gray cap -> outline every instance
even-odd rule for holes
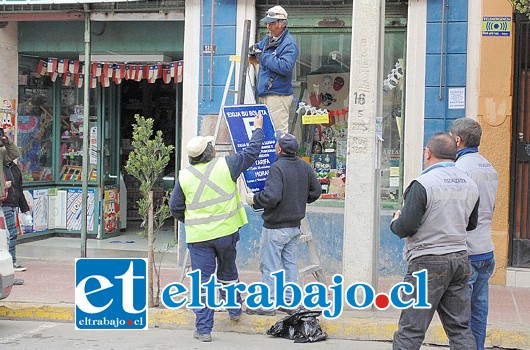
[[[271,23],[280,20],[287,20],[288,15],[284,8],[280,6],[274,6],[267,11],[266,16],[260,20],[265,23]]]
[[[276,139],[282,151],[287,154],[294,154],[298,151],[299,145],[298,141],[296,140],[295,136],[289,133],[285,133],[279,130],[275,132],[275,135]]]

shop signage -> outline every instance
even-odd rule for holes
[[[259,157],[253,165],[243,173],[245,182],[248,188],[255,193],[263,190],[269,171],[271,165],[275,160],[276,156],[275,149],[276,140],[274,134],[274,127],[268,109],[266,105],[239,105],[235,106],[227,106],[223,107],[223,111],[227,124],[233,147],[236,152],[240,152],[248,146],[254,128],[253,121],[258,112],[263,116],[263,121],[264,139]]]
[[[449,88],[448,91],[448,109],[465,109],[465,88]]]
[[[329,123],[329,114],[325,113],[326,114],[307,115],[303,115],[302,118],[302,124],[306,125],[307,124],[325,124]]]
[[[215,54],[216,50],[216,46],[214,45],[203,45],[203,53],[206,54]]]
[[[511,17],[483,17],[482,28],[482,36],[510,36],[511,28]]]

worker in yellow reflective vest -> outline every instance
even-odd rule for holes
[[[263,126],[263,117],[258,113],[254,121],[254,130],[248,146],[241,152],[223,157],[216,157],[212,136],[195,136],[186,145],[190,166],[180,172],[170,199],[170,210],[174,217],[185,224],[186,242],[190,253],[192,270],[201,270],[201,283],[206,283],[215,272],[219,283],[227,284],[239,282],[236,261],[236,245],[239,239],[239,229],[248,222],[244,206],[236,186],[236,182],[241,173],[250,167],[259,156],[264,137]],[[193,337],[203,342],[210,342],[214,319],[214,311],[206,307],[201,309],[194,309],[196,316],[196,330]],[[238,321],[242,312],[241,308],[228,309],[231,320]],[[236,301],[242,302],[239,292]],[[205,296],[201,295],[201,301],[205,304]]]

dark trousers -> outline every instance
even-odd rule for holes
[[[187,245],[190,252],[191,264],[192,270],[201,270],[201,283],[207,282],[214,273],[216,273],[217,281],[223,284],[237,283],[239,281],[238,276],[238,271],[235,263],[236,257],[236,246],[239,239],[239,230],[233,234],[215,239],[202,242],[190,243]],[[214,310],[206,307],[201,309],[193,309],[196,316],[196,329],[198,333],[203,334],[210,333],[213,328],[214,320]],[[236,309],[228,309],[229,314],[233,316],[240,315],[242,312],[241,307]],[[202,290],[201,297],[201,302],[205,303],[206,298]],[[237,302],[242,303],[241,295],[237,292]]]
[[[393,349],[408,350],[420,349],[435,311],[437,311],[445,331],[454,349],[459,350],[475,350],[476,346],[474,337],[469,326],[470,314],[470,297],[468,283],[471,269],[469,260],[466,252],[457,252],[444,255],[427,255],[410,260],[404,281],[416,285],[416,279],[412,276],[412,272],[428,269],[428,302],[433,306],[429,309],[416,309],[410,308],[402,310],[399,322],[398,330],[394,333]],[[407,296],[402,299],[407,300]]]

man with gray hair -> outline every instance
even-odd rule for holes
[[[498,175],[491,163],[479,153],[478,148],[480,146],[482,131],[480,124],[476,121],[469,118],[461,118],[454,121],[450,129],[451,135],[455,138],[457,145],[457,152],[456,167],[463,171],[476,182],[480,195],[480,200],[478,222],[476,229],[468,232],[467,241],[467,249],[471,263],[471,275],[469,281],[469,290],[471,297],[471,313],[470,326],[475,338],[478,350],[484,350],[486,334],[489,297],[489,280],[495,270],[494,247],[491,232],[491,227],[498,185]]]
[[[288,132],[288,124],[290,107],[293,100],[292,73],[295,66],[299,51],[295,40],[287,28],[287,21],[288,15],[284,8],[280,6],[274,6],[268,10],[265,17],[260,20],[266,24],[269,34],[259,42],[251,46],[249,50],[249,62],[252,64],[260,64],[256,87],[257,93],[261,103],[266,104],[268,108],[274,124],[275,130],[279,130],[283,132]]]
[[[476,350],[476,344],[469,326],[470,311],[468,306],[471,301],[467,286],[471,268],[467,252],[466,231],[476,229],[478,214],[478,200],[479,192],[476,183],[454,164],[457,154],[455,139],[449,133],[436,133],[430,139],[424,152],[424,161],[426,168],[407,188],[404,194],[403,208],[394,215],[390,228],[399,238],[405,238],[404,257],[408,262],[408,271],[403,281],[416,286],[414,274],[426,270],[428,275],[427,308],[407,308],[402,310],[397,330],[394,335],[393,349],[406,350],[416,350],[420,348],[435,311],[437,311],[445,331],[455,349],[464,350]],[[416,290],[411,294],[403,296],[404,302],[416,297]]]

